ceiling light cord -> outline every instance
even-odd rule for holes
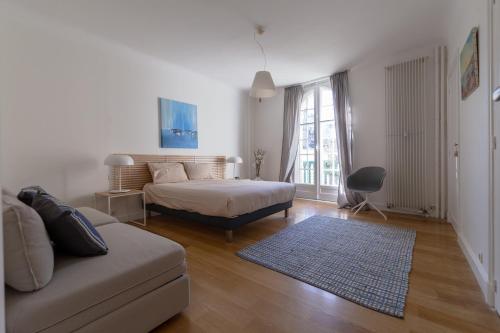
[[[254,32],[254,41],[257,43],[260,48],[262,54],[264,58],[264,70],[266,70],[267,66],[267,57],[265,53],[264,49],[260,42],[258,41],[256,36],[257,34],[257,32]]]

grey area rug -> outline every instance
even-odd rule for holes
[[[282,273],[339,296],[379,312],[402,318],[404,314],[405,301],[408,288],[412,259],[412,254],[417,232],[413,230],[323,216],[314,216],[289,227],[272,236],[242,250],[236,254],[242,258]]]

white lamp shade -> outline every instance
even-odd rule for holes
[[[127,155],[124,155],[112,154],[107,156],[104,162],[105,165],[110,166],[125,166],[134,165],[134,161],[131,156]]]
[[[228,157],[226,160],[226,162],[231,163],[237,164],[241,164],[243,163],[243,159],[241,157],[237,156],[231,156],[233,157]]]
[[[265,98],[272,97],[276,95],[276,90],[275,85],[271,76],[270,72],[266,71],[258,71],[255,76],[250,93],[250,97],[261,98]]]

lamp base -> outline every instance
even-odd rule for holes
[[[123,189],[119,190],[110,190],[109,193],[125,193],[131,191],[128,189]]]

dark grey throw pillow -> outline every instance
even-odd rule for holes
[[[47,193],[42,187],[35,185],[33,186],[26,187],[22,189],[21,189],[17,196],[18,199],[24,203],[29,206],[31,206],[34,198],[37,194],[47,194]]]
[[[37,194],[33,200],[32,206],[42,218],[50,238],[54,243],[57,250],[76,256],[89,256],[102,255],[107,253],[108,249],[103,239],[87,218],[77,210],[46,194]]]

